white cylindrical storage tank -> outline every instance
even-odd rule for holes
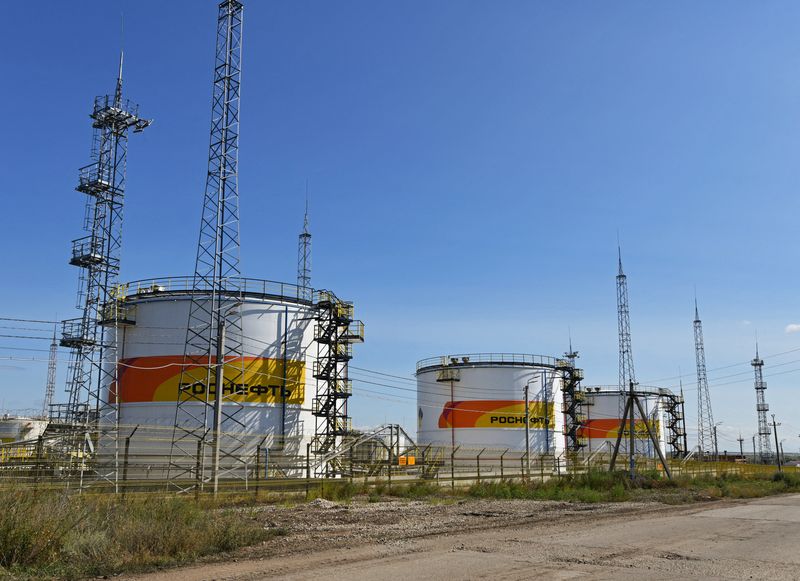
[[[586,418],[577,432],[579,437],[585,439],[587,453],[612,450],[621,428],[623,433],[618,453],[627,454],[630,434],[627,421],[623,426],[622,415],[628,394],[622,391],[616,386],[591,386],[583,388],[587,399],[582,413]],[[642,387],[637,389],[637,394],[659,443],[662,452],[667,455],[665,431],[666,427],[660,389]],[[636,453],[655,458],[658,454],[648,435],[647,428],[637,409],[635,412],[634,433]]]
[[[224,376],[225,388],[233,381],[241,393],[231,397],[236,404],[235,421],[222,421],[222,432],[235,433],[246,445],[236,450],[238,455],[253,455],[257,448],[269,454],[293,457],[305,451],[314,434],[315,424],[311,410],[316,386],[311,372],[317,352],[314,342],[315,317],[309,289],[301,289],[293,285],[242,278],[238,283],[242,288],[224,298],[225,302],[241,312],[241,333],[228,324],[226,342],[242,344],[243,360],[227,365]],[[107,350],[107,366],[117,365],[117,388],[110,390],[112,404],[116,393],[120,440],[136,429],[130,444],[130,465],[147,465],[148,477],[162,477],[171,450],[191,301],[191,278],[153,280],[128,284],[121,312],[106,327],[108,343],[117,347]],[[181,395],[186,401],[180,407],[185,410],[177,421],[192,422],[191,416],[202,417],[204,404]],[[206,424],[213,425],[210,416]]]
[[[48,424],[47,420],[39,418],[35,418],[5,414],[0,419],[0,443],[8,443],[34,440],[43,434]]]
[[[527,388],[529,413],[529,448],[531,456],[544,454],[560,456],[565,449],[563,408],[562,377],[556,370],[556,358],[522,354],[492,354],[449,355],[422,360],[417,365],[417,384],[418,444],[422,449],[428,446],[439,447],[447,450],[458,448],[464,455],[469,450],[493,450],[524,454],[526,450],[525,393]]]

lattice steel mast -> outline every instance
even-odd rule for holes
[[[619,363],[619,388],[621,396],[629,392],[631,383],[636,384],[632,353],[632,349],[627,279],[624,273],[621,258],[621,249],[618,245],[618,274],[616,278],[618,319]],[[624,419],[625,401],[624,397],[620,397],[619,413],[620,417],[620,430],[624,430]]]
[[[695,318],[693,322],[697,375],[698,403],[698,451],[701,456],[705,456],[713,447],[713,437],[714,421],[707,378],[702,323],[699,316],[696,297],[695,300]]]
[[[767,387],[766,383],[763,379],[762,369],[764,364],[763,360],[759,356],[758,349],[758,345],[756,342],[756,353],[755,358],[750,362],[754,369],[755,380],[754,384],[757,397],[758,437],[758,451],[760,462],[766,464],[771,462],[773,458],[770,439],[771,433],[771,429],[768,422],[767,415],[769,407],[765,400],[765,391]]]
[[[55,392],[57,367],[58,347],[58,342],[56,334],[56,329],[54,328],[52,341],[50,347],[49,353],[46,384],[42,412],[43,417],[47,417],[49,413],[54,400]]]
[[[242,23],[243,4],[235,0],[225,0],[218,5],[216,45],[208,168],[183,363],[179,387],[168,477],[172,484],[183,490],[213,480],[216,491],[218,478],[226,474],[234,474],[244,460],[244,441],[232,434],[243,432],[244,424],[239,415],[242,405],[238,386],[243,384],[244,362],[242,340],[238,176],[239,105],[240,95]]]
[[[121,51],[115,94],[97,97],[91,115],[94,129],[91,164],[80,169],[77,190],[86,195],[84,226],[87,235],[73,241],[70,263],[81,270],[77,306],[82,316],[62,322],[60,345],[71,349],[67,380],[68,404],[51,407],[53,419],[74,428],[75,435],[70,444],[75,459],[85,458],[83,447],[87,445],[88,437],[81,436],[98,425],[108,432],[104,437],[116,440],[117,408],[114,391],[116,383],[116,365],[103,365],[106,352],[114,347],[104,335],[102,325],[107,323],[106,307],[116,301],[119,275],[124,192],[126,176],[127,144],[129,130],[140,132],[150,125],[151,121],[138,117],[138,106],[123,98],[123,55]],[[116,462],[99,469],[99,476],[113,480],[116,476]],[[112,441],[109,449],[117,448]]]
[[[298,250],[297,284],[301,297],[310,293],[311,285],[311,235],[309,231],[308,198],[308,187],[306,184],[306,204],[305,208],[303,232],[299,235]]]

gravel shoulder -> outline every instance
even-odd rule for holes
[[[245,510],[266,527],[285,532],[260,545],[243,549],[223,560],[129,578],[156,581],[191,581],[205,579],[309,579],[325,575],[351,579],[475,579],[501,576],[505,579],[630,578],[747,578],[796,579],[800,558],[795,549],[800,541],[800,495],[785,495],[750,501],[722,501],[673,506],[652,502],[589,504],[517,500],[465,500],[444,504],[419,501],[366,502],[366,498],[343,504],[320,500],[294,507],[262,506]]]

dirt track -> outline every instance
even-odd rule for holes
[[[448,506],[420,502],[355,503],[341,506],[322,501],[294,508],[263,507],[255,516],[267,526],[285,528],[288,534],[239,553],[234,560],[161,572],[138,578],[150,581],[192,581],[204,579],[308,579],[326,576],[350,580],[399,579],[477,579],[484,578],[523,579],[544,578],[557,579],[586,578],[601,579],[640,578],[800,579],[800,494],[747,501],[714,502],[676,507],[653,503],[629,503],[590,505],[527,501],[466,501]]]

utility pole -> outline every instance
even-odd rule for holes
[[[529,399],[529,386],[530,382],[528,380],[524,387],[525,415],[525,443],[526,457],[527,473],[530,474],[530,440],[529,436],[530,422]]]
[[[740,432],[739,437],[737,440],[739,442],[740,448],[740,455],[743,460],[744,460],[743,443],[744,439],[742,437]]]
[[[775,440],[777,459],[777,463],[778,471],[782,473],[782,465],[781,460],[779,452],[778,454],[779,448],[777,431],[777,427],[781,423],[776,423],[775,418],[775,414],[771,414],[772,418],[774,436]]]
[[[754,465],[757,461],[756,458],[756,441],[755,434],[752,438],[753,452],[753,461]]]
[[[714,461],[717,462],[719,461],[718,448],[717,431],[717,427],[716,423],[713,427],[713,432],[714,454]]]

